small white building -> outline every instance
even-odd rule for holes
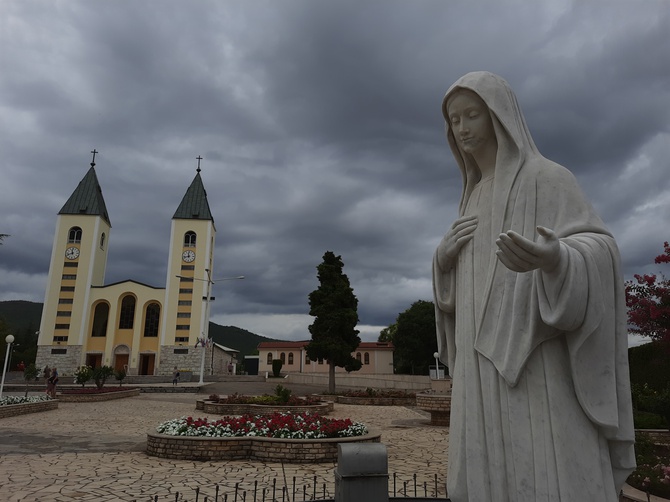
[[[258,345],[259,357],[259,374],[272,373],[272,359],[278,359],[283,362],[282,373],[328,373],[329,367],[325,360],[315,361],[310,360],[305,349],[310,341],[273,341],[271,342],[262,342]],[[351,355],[362,362],[362,368],[356,373],[365,374],[393,374],[393,344],[389,342],[361,342],[356,350]],[[336,373],[345,373],[346,369],[336,366]]]

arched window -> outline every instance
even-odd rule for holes
[[[119,329],[132,329],[133,325],[135,310],[135,299],[133,295],[128,295],[123,298],[121,305],[120,317],[119,322]]]
[[[160,305],[157,303],[150,303],[146,308],[145,316],[144,335],[146,337],[157,337],[158,333],[160,314]]]
[[[286,363],[286,354],[282,352],[280,355],[280,359],[283,365],[284,364]]]
[[[82,233],[82,229],[79,227],[73,227],[69,230],[68,237],[68,243],[81,243]]]
[[[360,363],[361,359],[361,354],[362,353],[358,352],[357,351],[356,356],[357,361],[359,361]]]
[[[104,249],[105,239],[105,234],[104,231],[101,235],[100,242],[100,248]]]
[[[270,351],[267,356],[267,361],[266,361],[268,365],[272,365],[273,357],[273,355]]]
[[[369,365],[370,363],[370,357],[368,352],[365,352],[364,355],[364,363],[365,365]]]
[[[107,326],[109,311],[109,305],[106,303],[99,303],[95,308],[91,336],[94,337],[105,337],[106,335]]]
[[[294,356],[292,352],[291,351],[288,355],[288,363],[289,365],[293,365],[294,363]]]
[[[196,245],[196,233],[192,231],[189,231],[185,233],[184,238],[184,247],[195,247]]]

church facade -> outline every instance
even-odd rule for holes
[[[205,374],[213,372],[215,365],[214,346],[203,342],[208,337],[209,307],[216,230],[198,166],[197,173],[172,218],[166,281],[163,287],[154,287],[131,279],[111,284],[104,284],[111,224],[93,162],[88,171],[58,214],[38,341],[37,367],[57,367],[60,373],[70,375],[81,365],[96,367],[105,365],[124,370],[130,375],[169,375],[174,368],[199,374],[205,350]]]

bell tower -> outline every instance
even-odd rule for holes
[[[198,163],[196,175],[178,207],[172,219],[166,283],[166,306],[161,324],[161,357],[162,365],[171,364],[174,355],[190,356],[178,360],[185,363],[196,355],[186,351],[187,346],[194,347],[199,338],[207,334],[208,305],[207,298],[210,294],[210,281],[212,273],[216,230],[201,177],[200,161],[202,157],[197,157]]]
[[[105,203],[95,170],[95,155],[99,152],[92,150],[93,158],[88,171],[58,214],[39,334],[37,360],[42,364],[76,367],[81,364],[82,350],[86,334],[85,330],[88,325],[88,305],[91,286],[103,286],[107,260],[108,242],[111,226]]]

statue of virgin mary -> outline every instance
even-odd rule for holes
[[[433,274],[439,358],[448,365],[453,378],[447,488],[452,502],[520,502],[563,501],[614,502],[626,478],[635,467],[633,422],[628,368],[625,302],[618,249],[615,242],[567,169],[543,157],[535,146],[513,92],[503,78],[487,72],[471,72],[460,79],[448,90],[442,105],[448,141],[462,174],[463,188],[458,217],[440,243],[434,257]]]

